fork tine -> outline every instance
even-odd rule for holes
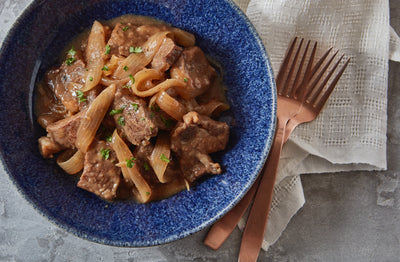
[[[304,86],[309,80],[311,76],[311,70],[315,56],[316,51],[317,47],[317,42],[315,42],[309,59],[307,65],[306,70],[304,74],[303,79],[297,87],[295,88],[294,92],[294,96],[297,100],[299,97],[301,102],[304,98],[304,96],[306,89],[307,88],[298,88],[301,86],[305,87]],[[304,59],[306,56],[306,54],[304,54]]]
[[[305,100],[307,101],[311,101],[315,99],[315,92],[313,92],[318,83],[336,56],[338,52],[338,50],[337,50],[330,59],[321,70],[320,72],[311,84],[310,86],[307,90],[307,92],[305,96]]]
[[[317,88],[316,85],[313,91],[314,94],[312,98],[309,99],[309,103],[313,106],[315,102],[316,104],[316,101],[321,93],[322,93],[323,89],[324,88],[331,77],[340,63],[344,56],[345,55],[342,55],[324,79],[322,83]]]
[[[303,70],[303,66],[305,62],[307,55],[309,47],[311,41],[310,39],[307,43],[307,44],[303,53],[301,61],[294,81],[291,90],[288,91],[287,96],[291,97],[293,93],[294,94],[295,94],[297,90],[302,84],[306,75],[306,71],[305,74],[303,76],[303,81],[299,81],[299,79]]]
[[[318,61],[316,65],[312,68],[311,75],[314,75],[316,72],[320,67],[327,57],[332,50],[334,48],[332,47],[328,49],[324,54]]]
[[[289,64],[289,61],[291,57],[293,51],[298,38],[296,36],[292,41],[292,42],[288,50],[282,63],[276,79],[276,84],[277,88],[280,88],[282,85],[283,78],[287,68]]]
[[[314,106],[320,111],[328,99],[330,95],[331,94],[340,78],[348,65],[350,61],[350,59],[349,57],[334,79],[319,100],[319,102]]]
[[[301,49],[304,41],[303,37],[300,42],[294,58],[291,64],[291,66],[288,74],[286,78],[285,77],[285,81],[282,86],[283,86],[283,89],[281,90],[281,94],[283,94],[287,93],[287,87],[289,86],[290,82],[287,84],[286,85],[286,81],[290,81],[293,75],[293,73],[297,64],[297,62],[299,55]]]

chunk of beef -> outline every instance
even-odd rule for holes
[[[184,80],[188,83],[185,89],[179,89],[177,90],[182,97],[186,99],[193,98],[202,94],[206,92],[209,88],[216,75],[215,69],[210,65],[205,55],[202,50],[198,47],[191,47],[183,51],[180,57],[175,64],[171,67],[171,77],[174,78]]]
[[[152,61],[151,66],[153,68],[163,72],[167,71],[175,62],[179,57],[181,54],[183,49],[175,44],[174,41],[169,38],[165,38],[164,42],[161,45],[159,49],[155,55]]]
[[[121,177],[121,169],[115,166],[117,162],[117,158],[115,153],[107,143],[103,141],[94,140],[88,149],[87,153],[85,154],[84,169],[77,186],[95,194],[106,200],[111,200],[117,197],[117,189],[119,185]]]
[[[58,121],[47,126],[46,130],[48,133],[48,137],[54,142],[58,144],[63,148],[76,148],[76,143],[77,133],[82,117],[86,114],[86,110]]]
[[[55,95],[62,103],[66,108],[66,109],[72,113],[75,113],[79,111],[79,101],[76,94],[76,91],[80,90],[83,84],[83,80],[85,72],[85,64],[81,58],[69,65],[63,63],[59,68],[51,70],[46,74],[46,82]]]
[[[221,169],[219,163],[213,163],[209,155],[208,154],[225,149],[229,138],[229,128],[227,124],[223,122],[216,121],[204,115],[200,115],[196,112],[190,112],[183,116],[183,122],[178,123],[172,132],[171,137],[171,149],[179,155],[180,159],[180,166],[184,176],[188,181],[192,182],[199,177],[206,173],[217,174],[221,173]]]
[[[63,148],[58,144],[54,142],[51,138],[43,136],[44,137],[39,138],[38,142],[39,144],[39,150],[41,154],[44,158],[52,158],[54,153],[56,153],[62,150]]]
[[[149,25],[139,26],[129,23],[118,23],[114,28],[109,39],[107,43],[110,47],[110,55],[124,56],[126,57],[130,55],[130,47],[138,47],[142,46],[145,41],[152,35],[158,32],[167,30],[167,26],[157,26]]]
[[[142,99],[132,94],[125,89],[119,88],[115,95],[114,101],[112,105],[112,109],[114,114],[114,119],[116,123],[117,128],[122,131],[128,141],[135,145],[148,144],[150,138],[157,135],[158,129],[151,117],[150,111],[147,107],[146,102]]]

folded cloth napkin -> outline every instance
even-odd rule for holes
[[[278,71],[284,55],[293,37],[297,36],[319,42],[320,55],[332,46],[351,59],[350,63],[323,110],[315,121],[298,126],[283,149],[266,232],[262,248],[265,250],[277,240],[293,215],[302,207],[305,201],[299,174],[362,170],[386,170],[386,143],[388,59],[400,60],[400,40],[389,24],[389,0],[240,0],[236,0],[237,5],[244,10],[260,35],[270,58],[274,72]],[[242,229],[246,223],[244,218],[238,226]]]

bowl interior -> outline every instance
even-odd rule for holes
[[[260,40],[244,15],[231,1],[163,0],[144,1],[104,0],[83,1],[79,0],[50,1],[34,1],[21,16],[8,35],[0,52],[0,136],[0,151],[6,171],[23,196],[42,214],[59,226],[81,237],[100,243],[119,246],[146,246],[160,244],[181,238],[198,231],[218,219],[237,203],[254,181],[264,162],[270,147],[275,127],[276,99],[274,79],[267,55]],[[96,20],[108,20],[125,14],[145,15],[154,17],[195,34],[198,44],[208,55],[222,66],[228,99],[232,109],[226,117],[230,124],[231,134],[229,145],[224,152],[212,156],[223,165],[224,174],[205,178],[193,188],[161,201],[143,205],[128,201],[106,202],[92,194],[76,187],[77,179],[64,173],[52,160],[44,160],[39,153],[37,139],[45,132],[37,125],[33,110],[35,83],[50,66],[54,65],[61,50],[73,37],[87,28]]]

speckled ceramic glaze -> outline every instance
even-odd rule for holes
[[[11,179],[22,194],[38,211],[59,226],[76,235],[100,243],[119,246],[147,246],[160,244],[181,238],[198,231],[217,220],[237,203],[255,180],[269,151],[274,131],[276,110],[276,98],[274,81],[269,61],[262,44],[255,31],[241,11],[231,1],[217,0],[154,0],[150,1],[60,0],[39,0],[32,3],[18,20],[8,35],[0,52],[0,150],[4,165]],[[76,187],[77,179],[61,171],[53,160],[44,160],[39,153],[37,139],[45,132],[37,125],[33,110],[33,92],[36,82],[50,66],[55,64],[57,54],[72,37],[91,25],[95,19],[107,20],[127,13],[152,16],[195,34],[199,46],[212,58],[222,65],[227,94],[232,110],[225,118],[231,125],[231,135],[228,148],[222,153],[213,155],[214,160],[222,162],[224,174],[203,179],[190,191],[184,191],[168,199],[144,205],[129,201],[108,203],[90,193]]]

